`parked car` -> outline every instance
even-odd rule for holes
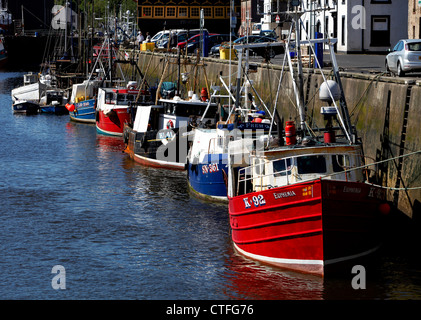
[[[178,43],[186,41],[190,37],[195,35],[200,34],[201,30],[199,29],[192,29],[190,30],[185,30],[173,32],[172,33],[171,37],[174,36],[174,38],[170,40],[170,36],[168,36],[164,39],[160,40],[157,44],[157,47],[161,48],[165,48],[167,47],[169,42],[170,42],[170,47],[172,48],[177,47]],[[205,29],[202,30],[207,32],[209,32]]]
[[[249,35],[251,36],[246,36],[239,38],[234,41],[233,40],[233,45],[239,44],[250,43],[276,42],[275,41],[277,40],[274,38],[267,37],[255,35]],[[267,56],[271,58],[275,57],[278,54],[280,54],[284,52],[284,47],[282,46],[275,46],[277,47],[261,48],[257,48],[249,51],[256,53],[257,55],[266,57]],[[219,49],[220,45],[215,45],[215,46],[211,48],[211,54],[215,55],[219,55]]]
[[[163,30],[165,31],[160,31],[154,35],[151,39],[151,42],[155,42],[155,43],[160,40],[166,35],[164,34],[169,34],[169,30]]]
[[[188,45],[196,43],[200,43],[200,33],[189,38],[189,39],[178,43],[177,45],[180,49],[185,48],[186,45],[188,44]],[[208,35],[210,36],[217,35],[217,34],[212,33]]]
[[[400,77],[405,75],[405,73],[410,72],[414,72],[421,71],[421,39],[404,39],[399,41],[392,50],[386,57],[385,62],[386,70],[395,73]]]
[[[187,31],[183,29],[178,29],[176,30],[164,30],[160,31],[154,35],[151,39],[151,42],[155,42],[157,44],[160,40],[167,39],[169,36],[170,32],[178,32]]]
[[[273,30],[261,30],[259,34],[261,36],[263,36],[277,39],[278,37],[275,31]]]
[[[229,41],[230,39],[230,35],[228,34],[211,34],[209,35],[208,44],[208,54],[209,54],[212,47],[218,44]],[[200,38],[199,36],[199,41],[197,41],[193,43],[189,43],[187,48],[187,52],[190,53],[196,53],[196,51],[200,49]],[[235,36],[232,36],[233,41],[234,40],[238,38]]]

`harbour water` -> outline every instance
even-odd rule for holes
[[[226,204],[220,204],[202,201],[189,193],[185,173],[147,168],[136,164],[123,152],[124,146],[122,139],[96,134],[95,126],[70,122],[68,116],[37,115],[25,116],[12,114],[10,90],[22,84],[23,72],[0,73],[0,178],[0,299],[36,299],[177,300],[321,300],[387,299],[396,300],[421,299],[421,262],[418,237],[404,231],[393,232],[373,264],[365,266],[365,289],[356,289],[351,285],[356,274],[351,273],[326,279],[268,267],[243,257],[236,252],[232,245]],[[53,285],[56,272],[51,273],[54,266],[65,268],[65,288],[55,289]]]

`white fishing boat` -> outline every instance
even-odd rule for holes
[[[12,101],[14,102],[18,100],[25,100],[30,101],[39,102],[41,98],[45,93],[48,88],[51,88],[52,82],[51,76],[43,77],[38,77],[40,75],[30,72],[23,76],[24,81],[23,86],[16,88],[11,91]]]

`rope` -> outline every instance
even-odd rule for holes
[[[399,156],[394,157],[384,160],[379,161],[369,164],[357,167],[347,170],[344,171],[345,173],[351,171],[360,169],[386,162],[394,160],[401,158],[410,156],[421,153],[421,149],[417,151],[413,152]],[[408,187],[403,188],[387,187],[379,185],[373,183],[369,183],[370,185],[390,190],[416,190],[421,189],[421,186],[408,188]],[[339,174],[340,173],[334,173],[323,177],[322,178]]]

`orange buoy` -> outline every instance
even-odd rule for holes
[[[65,106],[68,111],[70,112],[74,112],[75,108],[75,105],[73,104],[68,104],[70,103],[66,104],[66,106]]]

